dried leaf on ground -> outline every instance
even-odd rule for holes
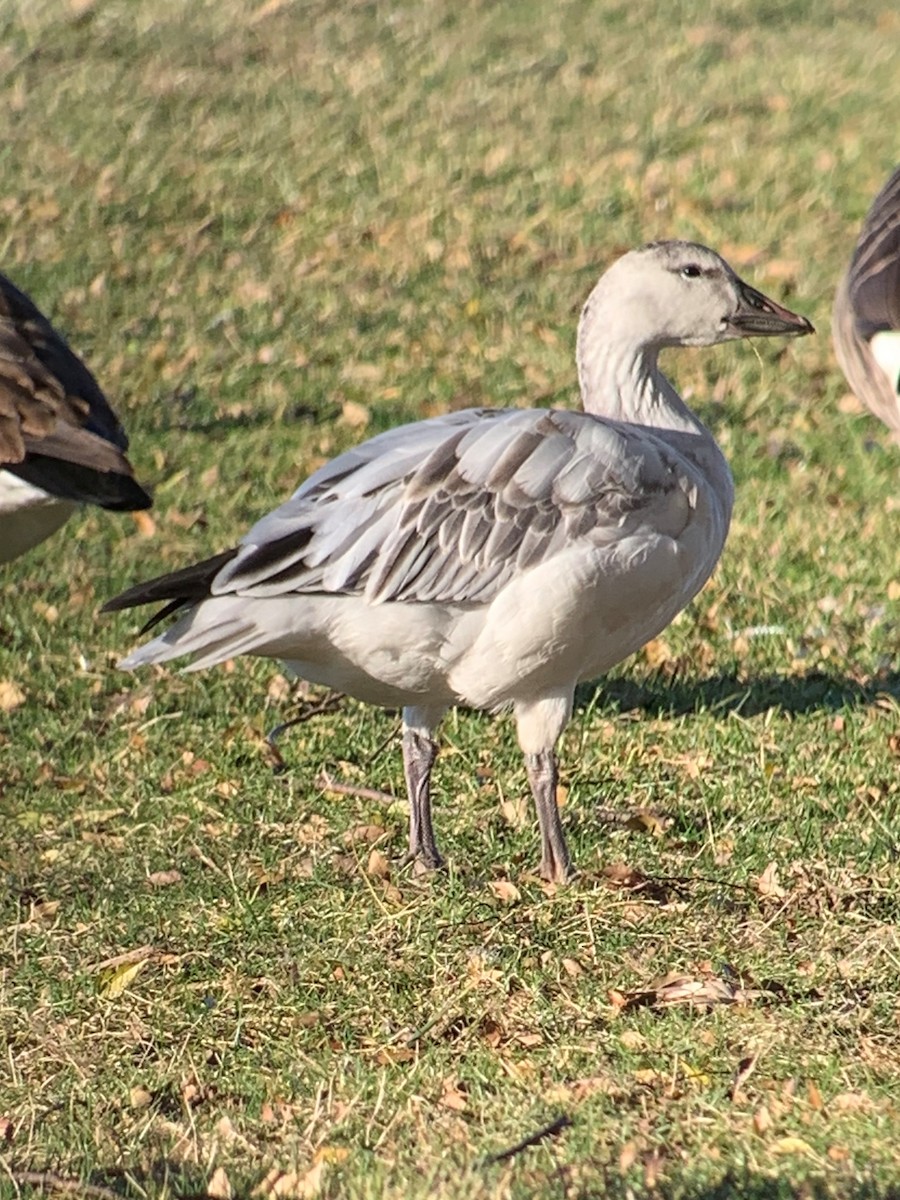
[[[210,1200],[232,1200],[233,1190],[229,1178],[224,1170],[220,1165],[213,1173],[207,1186],[207,1195]]]
[[[807,1142],[800,1138],[795,1136],[785,1136],[772,1143],[770,1149],[773,1154],[780,1155],[792,1155],[796,1154],[809,1155],[813,1155],[813,1149]]]
[[[710,973],[693,975],[675,972],[670,972],[647,988],[620,993],[624,998],[624,1003],[618,1006],[626,1011],[641,1007],[667,1007],[682,1004],[705,1008],[721,1004],[747,1004],[761,995],[760,989],[745,988],[739,980],[732,980]]]
[[[11,712],[23,704],[26,699],[26,694],[19,685],[10,680],[0,680],[0,712]]]
[[[466,1085],[461,1082],[457,1076],[449,1076],[442,1083],[442,1093],[439,1100],[440,1105],[451,1110],[461,1112],[466,1110],[468,1105]]]
[[[136,978],[142,971],[149,961],[145,958],[135,962],[124,965],[116,969],[105,980],[100,989],[100,995],[108,999],[114,999],[120,996],[123,992]]]
[[[389,878],[390,874],[390,866],[388,858],[380,850],[373,848],[369,855],[366,870],[367,874],[374,878],[385,880]]]
[[[273,1167],[251,1194],[264,1200],[312,1200],[321,1190],[326,1163],[323,1159],[312,1165],[307,1172],[289,1171],[283,1172]]]
[[[777,864],[773,861],[769,863],[763,872],[755,881],[756,888],[760,896],[766,899],[782,899],[788,894],[780,882],[779,873]]]
[[[147,883],[154,887],[163,887],[172,885],[181,881],[182,877],[181,873],[175,868],[150,873],[147,877]]]
[[[504,903],[514,903],[520,900],[521,894],[515,884],[508,880],[493,880],[488,883],[489,889],[496,899]]]

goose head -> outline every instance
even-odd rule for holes
[[[675,240],[651,243],[622,255],[604,274],[589,297],[582,314],[578,338],[583,342],[614,339],[636,351],[656,350],[666,346],[704,346],[743,337],[760,336],[798,336],[813,332],[812,324],[745,283],[717,253],[699,244]]]

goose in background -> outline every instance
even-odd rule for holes
[[[156,618],[178,613],[177,623],[120,662],[126,670],[191,654],[193,670],[243,654],[280,658],[297,674],[375,704],[403,709],[402,748],[410,808],[408,856],[433,868],[442,864],[432,825],[430,778],[437,751],[434,732],[446,709],[456,703],[491,711],[512,707],[541,831],[541,877],[558,882],[570,877],[571,863],[557,807],[556,743],[570,717],[576,683],[596,678],[661,632],[701,588],[721,556],[734,500],[731,471],[711,435],[656,365],[659,351],[669,346],[703,346],[741,337],[809,334],[811,324],[745,284],[716,253],[698,244],[666,240],[626,253],[602,276],[583,308],[577,335],[577,367],[584,412],[544,409],[458,411],[384,432],[313,472],[287,502],[257,523],[235,549],[132,588],[105,604],[106,611],[166,601]]]
[[[137,482],[126,455],[127,436],[91,373],[29,298],[0,274],[0,564],[16,558],[58,530],[80,503],[89,503],[117,511],[148,509],[153,501]]]
[[[833,314],[833,341],[838,361],[851,389],[859,400],[891,430],[895,440],[900,441],[900,170],[899,166],[876,197],[865,219],[848,269],[837,291]]]

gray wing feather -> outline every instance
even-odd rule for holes
[[[361,594],[373,603],[391,600],[466,604],[489,600],[516,574],[559,553],[578,538],[604,544],[638,527],[669,492],[691,486],[675,457],[645,429],[560,410],[467,410],[389,431],[338,457],[308,478],[289,500],[250,530],[238,554],[217,575],[212,594],[282,595],[290,592]]]

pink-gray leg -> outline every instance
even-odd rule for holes
[[[402,748],[410,811],[408,852],[403,863],[418,861],[430,869],[437,869],[444,864],[436,843],[432,820],[430,788],[430,776],[439,748],[431,734],[432,726],[437,724],[442,713],[432,714],[421,709],[405,708],[403,712]]]

